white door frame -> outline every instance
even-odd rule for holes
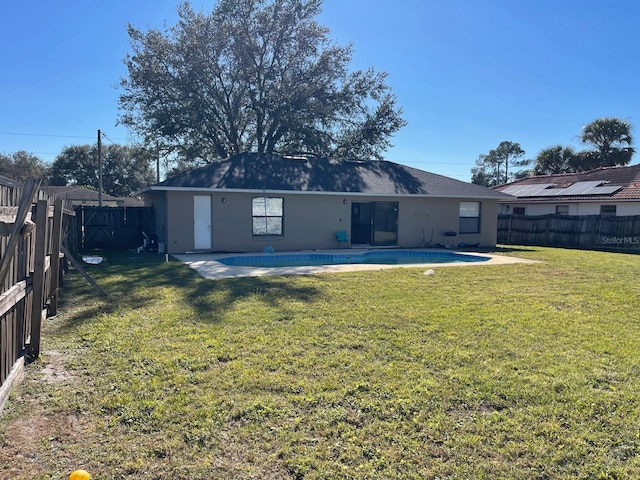
[[[209,250],[212,246],[212,227],[211,204],[211,197],[207,195],[194,195],[194,249],[201,250]]]

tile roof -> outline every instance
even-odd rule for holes
[[[580,182],[590,182],[599,181],[611,186],[622,186],[622,188],[613,193],[605,195],[585,195],[549,196],[525,197],[531,199],[536,198],[536,201],[569,200],[600,200],[604,198],[614,200],[640,200],[640,164],[635,165],[611,167],[602,167],[583,172],[564,174],[534,176],[520,179],[510,183],[494,187],[495,190],[503,191],[511,187],[518,186],[542,184],[554,184],[558,187],[565,187]]]
[[[22,184],[7,177],[0,175],[0,185],[4,186],[15,187],[21,186]]]
[[[179,188],[190,189],[220,189],[286,191],[332,193],[353,193],[377,195],[419,195],[443,197],[496,198],[510,198],[506,195],[478,185],[468,183],[388,161],[365,161],[341,160],[302,156],[298,157],[268,154],[243,153],[172,177],[143,191]]]
[[[64,199],[81,201],[84,200],[98,200],[98,191],[79,186],[44,186],[40,189],[50,195],[60,197]],[[102,196],[104,200],[115,200],[116,198],[104,193]]]
[[[44,192],[52,196],[60,197],[66,200],[79,202],[86,201],[99,201],[98,191],[81,186],[42,186],[40,189]],[[126,206],[138,206],[144,204],[139,200],[134,198],[124,197],[116,197],[103,193],[101,198],[105,201],[117,201]]]

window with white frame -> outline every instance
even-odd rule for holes
[[[275,235],[273,236],[283,235],[283,209],[284,199],[281,197],[254,197],[252,200],[252,235],[257,236]]]
[[[480,202],[462,201],[464,202],[460,202],[459,211],[459,233],[461,234],[480,233]]]

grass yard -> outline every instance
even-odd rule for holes
[[[63,479],[76,468],[87,469],[95,479],[605,479],[640,478],[640,256],[531,247],[521,247],[506,253],[543,262],[535,264],[436,268],[436,275],[426,276],[420,268],[298,276],[205,280],[179,262],[164,263],[164,255],[108,254],[102,265],[86,267],[112,298],[109,303],[100,301],[79,274],[68,275],[62,295],[62,314],[45,322],[41,360],[27,367],[25,380],[17,387],[0,419],[0,479]]]

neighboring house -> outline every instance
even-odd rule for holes
[[[287,251],[355,246],[382,246],[415,247],[430,245],[456,245],[461,244],[491,246],[496,245],[498,201],[509,197],[490,189],[386,161],[357,161],[325,159],[308,156],[286,156],[266,154],[241,154],[176,176],[139,191],[147,206],[155,206],[158,245],[168,253],[192,251],[241,252],[262,251],[267,246],[280,251]]]
[[[15,187],[21,186],[21,184],[7,177],[0,175],[0,186],[4,186]]]
[[[640,164],[628,166],[604,167],[578,173],[536,176],[525,178],[493,188],[496,190],[513,196],[516,198],[500,200],[500,214],[511,214],[532,216],[550,214],[583,215],[628,216],[640,215]]]
[[[59,197],[70,201],[76,206],[80,205],[95,206],[99,206],[99,193],[95,190],[80,186],[42,186],[40,189],[49,195]],[[125,206],[129,207],[140,206],[144,206],[143,202],[137,198],[117,197],[102,193],[102,206],[107,207],[116,207]]]

